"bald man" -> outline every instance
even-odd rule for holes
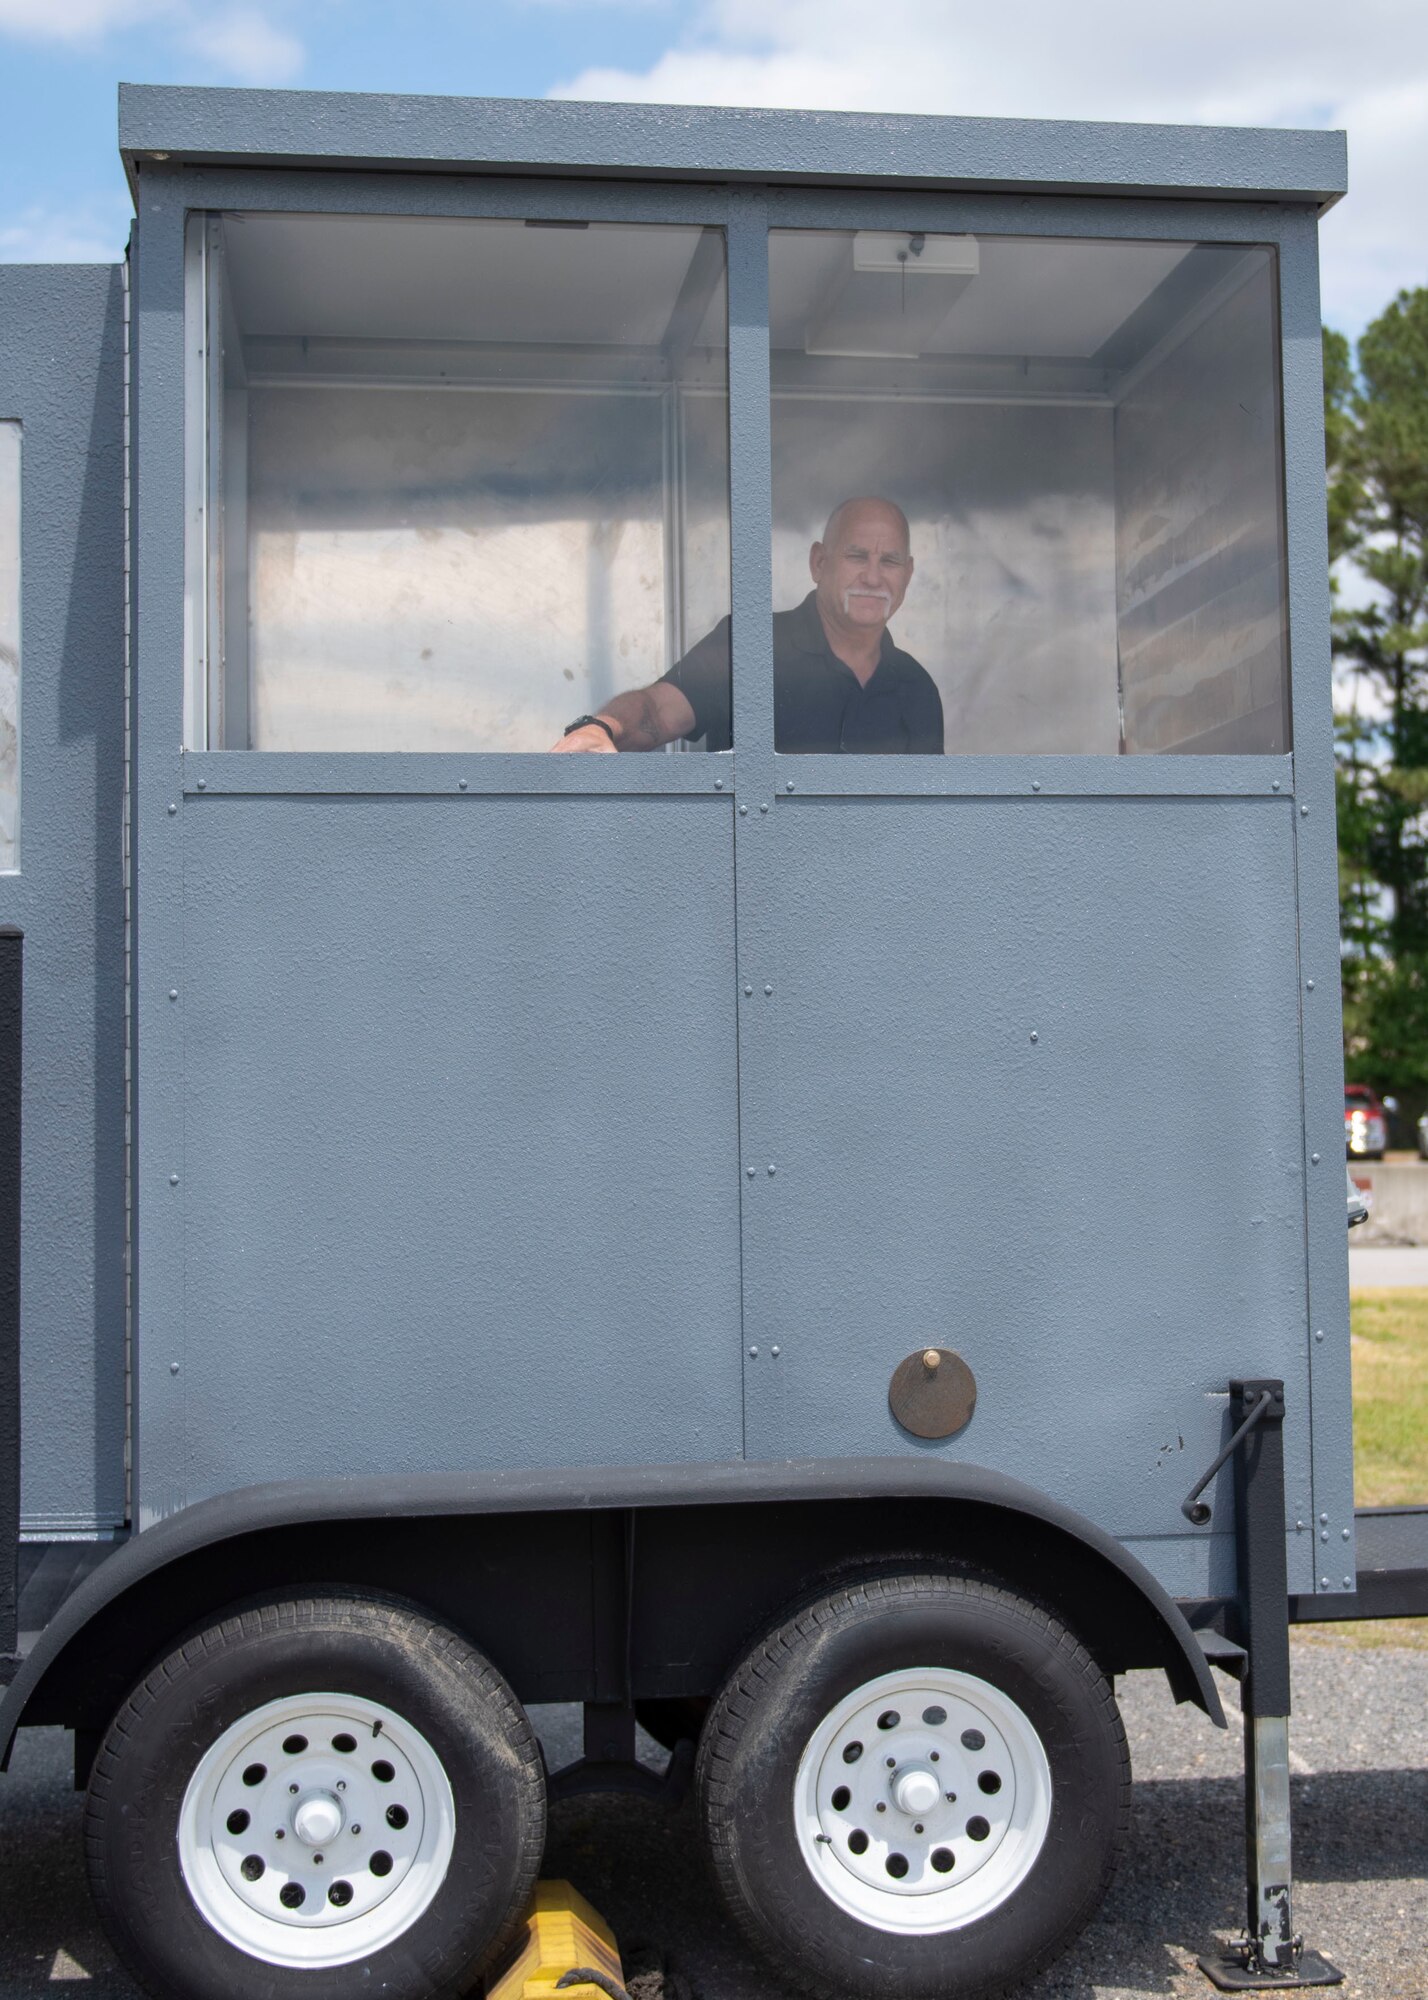
[[[892,642],[887,626],[902,603],[914,570],[908,524],[901,509],[885,498],[863,497],[840,502],[808,556],[814,588],[797,608],[775,614],[773,621],[775,748],[780,752],[943,753],[943,715],[939,692],[924,667]],[[650,751],[679,738],[704,739],[709,751],[731,747],[730,620],[725,618],[660,680],[645,688],[617,695],[594,716],[580,717],[553,748],[562,751]]]

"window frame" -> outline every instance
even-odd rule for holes
[[[15,702],[15,756],[13,798],[13,839],[8,860],[0,851],[0,876],[20,876],[22,867],[23,690],[23,577],[25,441],[23,419],[0,415],[0,434],[13,439],[13,493],[5,499],[13,498],[14,539],[12,549],[0,548],[0,565],[12,559],[14,576]]]
[[[698,182],[239,169],[167,169],[165,211],[182,319],[183,232],[189,215],[224,210],[474,218],[540,215],[551,219],[694,224],[724,231],[728,272],[731,587],[734,751],[691,758],[641,756],[559,759],[546,752],[291,752],[182,750],[182,789],[187,794],[665,794],[790,791],[825,796],[1147,796],[1294,795],[1295,754],[1053,754],[1011,752],[986,756],[780,756],[773,750],[768,239],[771,229],[920,229],[930,232],[1266,245],[1275,254],[1281,425],[1279,441],[1292,741],[1302,748],[1323,733],[1314,709],[1316,660],[1305,660],[1301,631],[1319,636],[1326,592],[1317,557],[1322,537],[1322,469],[1313,464],[1313,429],[1294,417],[1319,390],[1316,210],[1303,203],[880,189],[845,186],[719,186]],[[176,715],[178,741],[191,741]]]

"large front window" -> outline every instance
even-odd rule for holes
[[[543,216],[535,199],[528,214],[470,219],[224,213],[191,218],[188,241],[190,558],[186,741],[196,748],[337,751],[737,748],[730,612],[728,305],[724,232],[712,226]],[[1285,753],[1290,739],[1275,253],[1262,245],[882,229],[774,228],[769,237],[774,742],[780,753]]]
[[[780,749],[925,747],[930,709],[947,752],[1285,752],[1289,735],[1274,257],[1263,247],[1198,243],[802,229],[773,231],[770,258],[774,605],[786,613],[811,591],[833,658],[819,687],[837,713],[814,742],[779,730]],[[847,499],[888,502],[892,510],[832,521],[836,548],[821,547],[833,511]],[[775,641],[775,666],[808,656],[791,622]],[[911,574],[878,571],[900,540]],[[884,665],[902,675],[871,710]]]
[[[729,611],[726,279],[723,233],[702,227],[551,221],[536,212],[516,220],[240,215],[193,217],[189,239],[189,312],[205,324],[190,378],[190,659],[187,741],[195,747],[277,750],[545,751],[573,718],[657,677]]]

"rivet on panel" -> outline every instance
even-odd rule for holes
[[[170,1186],[176,1186],[179,1184],[179,1175],[175,1172],[170,1174]]]
[[[767,1171],[769,1177],[773,1177],[776,1172],[776,1166],[773,1162],[768,1164]]]
[[[178,997],[178,988],[170,988],[168,996],[171,1001],[176,1001]]]
[[[172,816],[176,815],[178,808],[176,802],[170,802],[167,809],[169,815]]]
[[[751,1358],[757,1358],[759,1351],[757,1345],[751,1345],[748,1351]]]
[[[746,983],[743,988],[744,995],[747,997],[752,996],[753,990],[752,984]]]
[[[1311,992],[1315,990],[1315,982],[1312,978],[1306,981],[1306,990]]]
[[[769,806],[767,802],[761,802],[759,809],[761,814],[767,814],[769,810]]]
[[[1039,792],[1041,789],[1041,782],[1035,779],[1032,783],[1031,788],[1033,792]]]
[[[1329,1580],[1326,1576],[1321,1577],[1320,1588],[1326,1590],[1329,1588]]]
[[[1272,790],[1277,793],[1281,788],[1281,781],[1277,778],[1272,781]]]
[[[1308,816],[1309,810],[1308,804],[1301,804],[1300,809],[1301,816]]]
[[[1315,1329],[1314,1338],[1316,1342],[1321,1342],[1325,1339],[1324,1329]]]
[[[1350,1540],[1352,1531],[1348,1528],[1344,1528],[1341,1532],[1341,1538],[1346,1542]]]
[[[793,793],[795,788],[794,782],[790,780],[786,782],[785,789],[787,793]]]
[[[747,816],[748,808],[746,804],[740,804],[738,808],[739,814],[741,816]]]
[[[1346,1589],[1353,1589],[1353,1579],[1346,1575],[1343,1579],[1343,1587]]]
[[[1325,1529],[1321,1531],[1321,1541],[1327,1543],[1330,1538],[1328,1530]]]
[[[764,987],[764,992],[766,996],[772,996],[774,989],[772,983],[766,983]]]
[[[770,1352],[772,1357],[777,1357],[781,1354],[781,1349],[779,1345],[775,1344],[771,1348]]]
[[[724,781],[721,777],[714,780],[714,789],[721,792],[724,788]]]
[[[755,1177],[756,1169],[751,1165],[746,1168],[746,1174],[748,1178],[752,1179]]]
[[[468,780],[463,778],[458,781],[458,789],[464,792],[468,789]]]
[[[180,1364],[176,1361],[170,1362],[170,1374],[174,1376],[178,1375],[180,1371]]]
[[[197,781],[197,788],[200,792],[206,790],[206,779],[201,777]]]
[[[1296,1531],[1302,1532],[1306,1525],[1303,1519],[1296,1519],[1295,1525]]]
[[[1315,1152],[1311,1154],[1311,1163],[1316,1165],[1320,1163],[1321,1157],[1319,1153]]]
[[[1319,1519],[1321,1525],[1327,1525],[1329,1520],[1329,1515],[1325,1512],[1320,1515]]]
[[[1030,1036],[1030,1041],[1034,1044],[1039,1043],[1039,1033],[1036,1031],[1031,1031]]]

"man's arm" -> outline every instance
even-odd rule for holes
[[[600,718],[610,724],[611,735],[595,724],[586,724],[550,746],[555,751],[650,751],[691,733],[695,725],[695,712],[683,693],[665,679],[646,687],[615,696],[598,711]]]

